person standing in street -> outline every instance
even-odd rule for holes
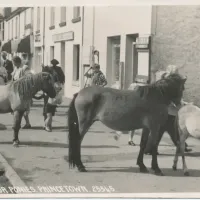
[[[13,67],[13,65],[12,61],[11,61],[7,59],[7,54],[5,51],[1,52],[1,54],[3,62],[3,68],[4,66],[7,72],[7,81],[11,81],[12,77]]]
[[[15,81],[24,76],[29,74],[31,72],[28,69],[28,65],[23,65],[22,67],[22,61],[20,57],[19,56],[15,56],[13,59],[13,63],[15,67],[13,72],[12,75],[12,80]],[[24,129],[30,129],[31,127],[29,119],[29,115],[28,117],[30,110],[30,108],[31,104],[27,110],[26,110],[24,114],[25,124],[23,128]],[[28,64],[27,62],[26,64]]]
[[[57,106],[62,103],[62,96],[61,91],[65,82],[65,77],[64,73],[61,68],[61,67],[58,66],[59,63],[58,60],[54,59],[52,60],[51,61],[51,67],[53,71],[53,73],[57,74],[58,80],[56,80],[55,86],[56,92],[57,94],[55,98],[49,98],[45,93],[43,94],[44,102],[44,106],[43,113],[45,125],[44,128],[47,132],[51,132],[52,130],[52,121],[53,117],[55,114]]]
[[[100,69],[100,65],[98,64],[94,64],[93,68],[92,66],[93,72],[90,74],[87,72],[84,76],[88,77],[86,78],[91,78],[91,86],[97,85],[95,86],[105,87],[107,85],[107,81],[104,75]]]

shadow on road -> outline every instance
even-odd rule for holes
[[[200,157],[200,152],[193,152],[189,153],[185,153],[186,159],[187,162],[187,157]],[[175,154],[176,153],[170,153],[172,154],[168,153],[160,153],[159,155],[160,157],[171,156],[173,157]]]
[[[69,127],[63,126],[57,126],[53,127],[53,130],[65,129],[66,132],[68,128]],[[28,130],[44,130],[43,126],[32,126],[31,129]],[[23,129],[22,128],[22,130],[23,130]],[[25,130],[25,129],[24,128],[24,130]],[[26,130],[27,130],[27,129],[26,128]]]
[[[95,167],[87,167],[89,173],[99,173],[114,172],[131,173],[140,173],[138,167],[131,167],[127,168],[119,167],[118,168],[114,167],[105,167],[102,169],[101,170],[97,169],[98,170],[92,169]],[[177,171],[173,171],[172,169],[168,168],[161,168],[161,169],[165,176],[176,177],[182,177],[186,178],[183,174],[183,173],[182,169],[178,169]],[[200,170],[193,169],[189,169],[190,176],[188,177],[200,177]],[[148,174],[150,174],[155,175],[153,171],[150,168]]]
[[[20,147],[26,146],[37,147],[46,147],[50,148],[48,147],[59,148],[68,148],[68,144],[62,143],[49,142],[33,141],[23,141],[22,143],[22,140],[19,146]],[[119,148],[118,146],[104,145],[82,145],[81,148]],[[12,145],[12,141],[1,141],[0,144],[4,144],[8,145],[8,144]]]

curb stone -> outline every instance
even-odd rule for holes
[[[18,175],[14,170],[8,163],[2,154],[0,152],[0,160],[1,170],[5,170],[5,175],[13,187],[27,187],[27,186]],[[29,193],[31,193],[30,191]]]

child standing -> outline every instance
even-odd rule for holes
[[[44,104],[45,104],[43,112],[44,116],[45,123],[45,127],[44,127],[46,131],[51,132],[52,130],[52,121],[53,117],[55,114],[57,106],[58,105],[62,103],[62,92],[61,94],[62,87],[60,83],[55,83],[55,87],[56,91],[57,94],[55,98],[49,98],[45,93],[44,96]]]

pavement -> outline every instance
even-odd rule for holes
[[[178,171],[173,171],[172,166],[174,157],[175,149],[167,134],[165,134],[159,147],[159,152],[162,154],[158,156],[158,163],[165,176],[161,177],[154,175],[150,168],[151,164],[151,156],[145,155],[144,160],[145,165],[149,168],[150,174],[141,174],[136,164],[136,160],[138,155],[140,139],[140,131],[138,131],[134,137],[135,146],[128,146],[128,135],[122,135],[118,141],[114,140],[114,131],[97,122],[90,128],[83,141],[81,150],[82,160],[88,171],[87,173],[81,173],[74,169],[69,169],[67,158],[68,153],[67,134],[67,116],[66,114],[70,100],[65,99],[64,103],[57,109],[57,113],[53,120],[53,132],[47,132],[43,130],[42,101],[34,101],[34,105],[31,109],[30,118],[32,129],[28,130],[20,130],[19,138],[21,142],[20,148],[16,148],[12,146],[13,133],[12,128],[12,114],[1,114],[0,135],[0,151],[1,155],[7,164],[3,165],[6,171],[5,175],[0,182],[0,194],[1,192],[1,187],[19,187],[14,191],[17,193],[59,193],[76,194],[83,193],[87,194],[92,193],[96,195],[106,193],[106,194],[115,193],[161,193],[188,192],[199,192],[200,176],[200,164],[199,160],[200,150],[199,141],[192,139],[188,139],[188,143],[192,148],[194,152],[186,154],[186,160],[190,173],[190,177],[184,177],[182,170],[182,162],[179,157]],[[24,126],[24,118],[21,125]],[[13,189],[8,193],[13,193]],[[13,172],[8,173],[9,169]],[[15,173],[13,176],[9,175]],[[0,161],[2,162],[1,156]]]

